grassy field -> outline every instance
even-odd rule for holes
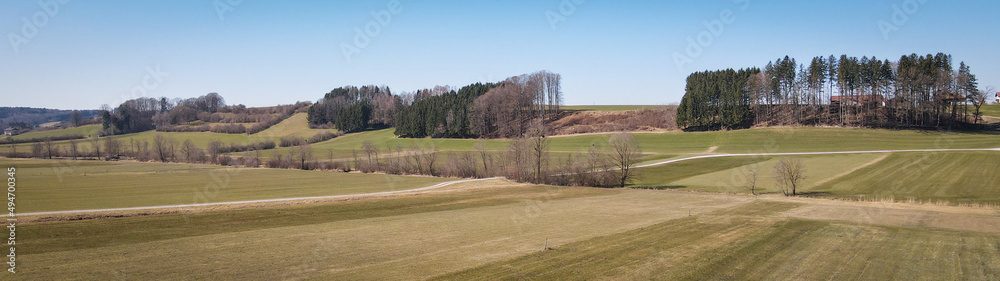
[[[953,203],[1000,204],[1000,172],[1000,163],[996,152],[904,152],[887,154],[858,154],[798,156],[792,157],[802,160],[806,176],[797,192],[811,196],[862,199],[892,199],[898,201],[915,200]],[[755,167],[759,169],[757,193],[780,193],[773,168],[780,157],[725,157],[690,160],[656,167],[642,168],[638,170],[643,176],[634,187],[736,193],[749,193],[745,187],[748,173]]]
[[[193,213],[24,224],[19,226],[20,271],[12,280],[49,280],[71,278],[90,280],[138,279],[216,279],[263,280],[286,279],[377,280],[450,279],[465,280],[656,279],[740,280],[865,279],[995,279],[1000,277],[1000,234],[886,226],[831,221],[788,218],[781,214],[801,208],[801,203],[758,200],[743,196],[662,191],[533,186],[450,191],[392,198]]]
[[[172,137],[180,143],[189,139],[198,147],[205,148],[210,141],[217,140],[221,141],[225,144],[243,144],[254,143],[266,140],[272,140],[276,142],[281,138],[277,137],[250,136],[243,134],[231,134],[207,132],[165,132],[147,131],[145,132],[112,136],[111,138],[120,139],[126,146],[132,141],[145,141],[152,143],[157,134],[162,134],[166,136]],[[17,144],[15,149],[19,152],[31,152],[31,143]],[[53,143],[62,150],[70,141],[58,141]],[[11,145],[1,145],[0,152],[9,152],[12,150]],[[89,151],[90,147],[89,144],[81,144],[81,149]]]
[[[1000,118],[1000,104],[985,104],[987,105],[983,105],[980,109],[981,113],[985,116],[997,117]],[[975,109],[972,105],[968,106],[969,110],[969,114],[973,114]]]
[[[320,132],[328,131],[333,132],[337,130],[310,129],[308,125],[307,113],[297,113],[277,124],[265,130],[252,135],[255,137],[282,137],[291,136],[308,138]]]
[[[991,133],[963,133],[928,131],[911,131],[833,128],[766,128],[720,132],[689,132],[637,133],[636,137],[644,153],[668,155],[703,153],[716,146],[715,152],[734,153],[788,152],[846,151],[859,150],[961,148],[1000,148],[1000,135]],[[413,139],[395,138],[392,128],[351,134],[313,145],[313,155],[327,157],[332,150],[335,159],[351,157],[352,150],[360,150],[364,141],[370,141],[385,151],[387,147],[402,146],[405,150],[414,144],[426,147],[435,146],[441,151],[474,151],[476,142],[482,141],[488,149],[497,151],[506,149],[509,140],[443,139]],[[550,140],[550,151],[582,153],[588,151],[592,145],[605,146],[611,134],[586,135],[555,137]],[[289,148],[277,150],[287,156]],[[273,151],[265,151],[268,156]]]
[[[85,137],[91,137],[96,136],[98,131],[101,129],[101,125],[87,125],[64,129],[47,130],[30,132],[10,137],[13,139],[18,140],[37,138],[43,138],[70,135],[81,135]]]
[[[351,194],[401,190],[423,187],[450,180],[446,178],[420,177],[272,169],[239,169],[210,165],[77,161],[16,160],[0,158],[0,166],[16,166],[19,185],[27,187],[18,190],[19,211],[26,212],[112,208],[202,203],[262,199]]]
[[[698,218],[687,218],[658,224],[650,227],[569,244],[557,249],[490,264],[440,277],[435,280],[569,280],[573,279],[688,280],[913,280],[936,279],[992,280],[1000,277],[1000,254],[995,247],[1000,241],[1000,236],[977,233],[923,230],[801,220],[761,219],[755,216],[742,216],[737,212],[728,215],[745,218],[719,222]]]
[[[614,111],[625,111],[647,109],[659,109],[669,107],[664,105],[571,105],[569,106],[560,106],[560,109],[566,110],[577,111],[599,111],[603,112]]]
[[[827,193],[833,196],[843,197],[862,196],[872,198],[893,198],[897,200],[945,201],[956,203],[978,203],[1000,205],[1000,154],[993,152],[950,152],[946,153],[896,153],[884,160],[853,173],[848,176],[808,189],[810,192]]]
[[[969,133],[928,131],[803,127],[799,128],[769,128],[716,132],[689,132],[637,133],[636,137],[642,150],[647,153],[676,155],[705,152],[715,146],[715,152],[738,153],[839,151],[897,149],[978,148],[1000,148],[1000,133],[994,132]],[[393,129],[379,130],[350,134],[324,142],[313,144],[313,156],[326,157],[332,151],[336,159],[350,157],[352,150],[359,150],[365,141],[370,141],[381,148],[401,146],[408,149],[413,143],[426,147],[435,146],[441,151],[475,151],[476,139],[410,139],[394,138]],[[198,146],[205,147],[210,140],[217,139],[229,143],[243,144],[265,140],[279,140],[278,136],[227,134],[201,132],[197,133],[163,133],[182,142],[189,138]],[[593,145],[607,145],[610,134],[595,134],[557,137],[551,139],[550,149],[555,152],[586,152]],[[314,133],[302,124],[290,123],[274,130],[293,134],[308,134]],[[152,141],[157,132],[151,131],[114,137],[127,141],[131,139]],[[509,140],[483,140],[487,148],[495,151],[506,149]],[[17,147],[18,151],[30,151],[30,144],[22,144]],[[0,146],[0,153],[12,150],[9,145]],[[270,155],[273,151],[264,151],[264,155]]]

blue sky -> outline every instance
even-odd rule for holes
[[[601,1],[597,0],[475,1],[401,0],[392,14],[389,1],[264,1],[260,0],[136,1],[1,1],[0,6],[0,32],[6,40],[0,43],[0,106],[23,106],[71,109],[92,109],[138,95],[187,98],[217,91],[230,103],[263,106],[316,99],[339,85],[385,84],[398,92],[443,85],[461,86],[479,81],[498,81],[506,77],[545,69],[562,74],[565,104],[670,104],[682,99],[685,76],[697,70],[759,66],[786,54],[805,62],[817,55],[843,54],[895,59],[904,54],[945,52],[971,65],[983,85],[1000,86],[1000,28],[995,11],[1000,10],[1000,1],[942,1],[938,0],[838,1]],[[379,29],[359,51],[346,59],[341,44],[355,46],[356,28],[363,31],[368,26]],[[885,35],[878,25],[881,20],[897,28]],[[391,14],[384,26],[372,13]],[[690,37],[701,50],[689,57]],[[676,55],[691,59],[678,68]],[[711,28],[704,23],[721,22],[722,29]]]

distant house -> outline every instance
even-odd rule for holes
[[[12,136],[17,134],[18,132],[18,130],[14,128],[10,127],[4,129],[3,134],[7,136]]]
[[[842,104],[850,106],[865,105],[886,106],[886,99],[881,95],[857,95],[853,96],[831,96],[831,105],[838,106]]]

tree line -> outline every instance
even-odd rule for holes
[[[712,129],[778,125],[824,125],[893,128],[959,128],[980,122],[979,106],[984,103],[987,91],[978,89],[977,78],[963,61],[955,69],[951,55],[939,53],[924,55],[905,55],[894,61],[872,57],[824,56],[813,57],[807,66],[786,56],[768,64],[763,70],[757,69],[710,71],[694,73],[688,79],[684,97],[678,109],[678,125],[682,127]],[[968,105],[974,105],[971,113]]]
[[[102,135],[115,135],[142,132],[154,129],[161,132],[210,132],[236,134],[253,134],[264,130],[309,107],[310,103],[302,102],[290,105],[282,105],[270,107],[248,108],[243,105],[226,105],[223,97],[216,93],[210,93],[203,96],[183,100],[179,99],[169,100],[164,97],[158,98],[141,98],[125,101],[114,109],[103,105],[101,111]],[[218,125],[211,125],[205,123],[229,123]],[[252,125],[245,125],[240,123],[252,123]]]
[[[323,96],[324,97],[308,109],[308,117],[311,127],[318,128],[336,128],[344,132],[354,132],[377,128],[383,128],[395,125],[396,116],[403,105],[401,97],[393,95],[389,87],[369,85],[360,87],[350,86],[336,88]]]
[[[478,83],[466,86],[456,92],[452,91],[444,94],[426,97],[419,92],[414,99],[413,104],[405,108],[400,112],[395,132],[396,136],[413,138],[430,137],[440,138],[444,137],[461,138],[481,137],[486,138],[521,137],[525,135],[533,123],[543,123],[547,115],[559,112],[563,98],[561,88],[561,75],[546,71],[511,77],[499,83]]]

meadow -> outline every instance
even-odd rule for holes
[[[25,160],[0,158],[0,165],[17,167],[17,180],[24,188],[18,190],[19,212],[30,212],[114,208],[204,203],[264,199],[353,194],[403,190],[424,187],[451,180],[446,178],[349,173],[255,168],[231,168],[214,165],[163,163]]]
[[[101,125],[85,125],[83,126],[61,129],[34,131],[12,136],[10,137],[15,140],[21,140],[37,138],[43,138],[70,135],[80,135],[86,137],[97,137],[97,132],[101,129]]]
[[[1000,276],[1000,226],[998,219],[970,213],[920,213],[931,225],[924,227],[891,226],[875,212],[868,223],[844,222],[843,217],[807,219],[785,215],[807,207],[824,207],[820,204],[790,201],[780,197],[757,199],[747,196],[669,191],[516,185],[496,187],[464,188],[407,196],[309,204],[145,216],[31,223],[20,226],[23,269],[13,280],[46,280],[72,277],[82,279],[220,279],[265,280],[282,279],[383,280],[445,279],[449,280],[652,279],[744,280],[859,279],[904,280],[920,277],[939,279],[993,279]],[[978,219],[987,226],[975,231],[959,231],[932,224],[945,218]],[[919,210],[895,207],[904,216],[914,216]]]

